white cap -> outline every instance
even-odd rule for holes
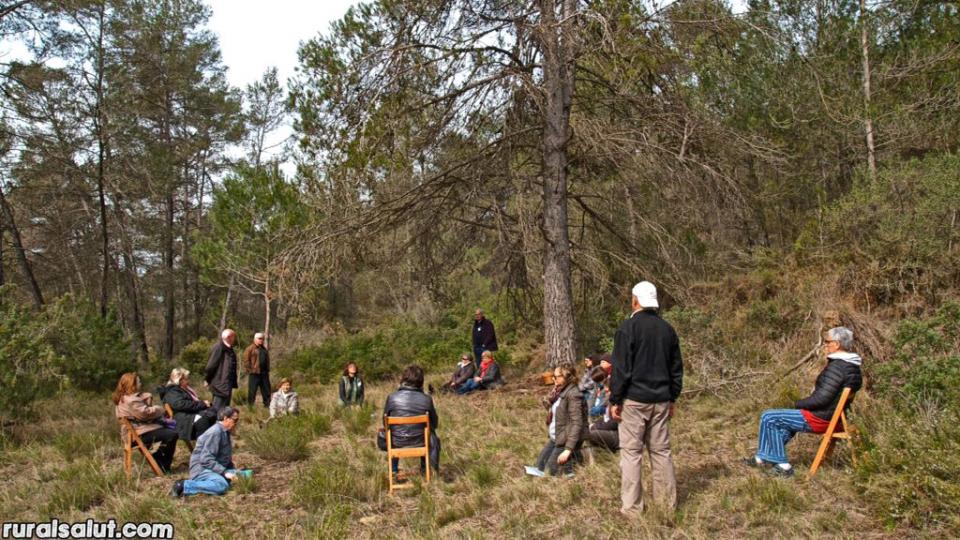
[[[651,283],[647,281],[642,281],[635,285],[632,290],[632,295],[637,298],[639,305],[643,308],[659,308],[656,287]]]

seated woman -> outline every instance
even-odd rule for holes
[[[283,378],[279,381],[278,390],[272,395],[269,407],[270,415],[271,419],[287,415],[298,415],[300,411],[299,412],[298,394],[292,390],[292,381],[288,378]]]
[[[362,405],[364,400],[364,387],[357,366],[354,362],[348,362],[344,368],[341,379],[339,383],[339,395],[338,402],[340,406]]]
[[[588,414],[591,418],[600,417],[606,413],[609,394],[609,390],[606,383],[607,375],[598,365],[591,371],[591,381],[595,386],[587,395]]]
[[[592,392],[596,387],[596,381],[594,381],[592,377],[594,369],[595,368],[599,367],[599,357],[594,355],[585,357],[584,362],[584,372],[578,384],[579,389],[586,395]]]
[[[484,351],[481,356],[482,360],[480,366],[477,376],[467,380],[461,387],[457,389],[457,394],[466,394],[476,390],[486,390],[498,388],[504,384],[500,371],[499,365],[497,364],[491,351]]]
[[[786,445],[797,432],[824,433],[836,409],[843,389],[848,386],[854,393],[862,387],[861,357],[849,350],[853,348],[853,333],[845,327],[834,327],[827,332],[823,345],[827,364],[816,379],[815,388],[811,395],[797,402],[793,409],[772,409],[764,411],[760,417],[758,450],[754,457],[745,459],[746,464],[756,467],[772,465],[768,471],[775,476],[792,476],[793,470],[786,456]],[[845,405],[852,403],[852,395]]]
[[[468,352],[461,355],[460,360],[455,371],[448,382],[441,387],[441,392],[450,392],[458,390],[464,384],[473,377],[476,369],[472,356]]]
[[[438,424],[438,416],[431,396],[423,392],[424,374],[423,369],[416,365],[410,365],[404,369],[398,390],[390,394],[386,400],[383,413],[385,417],[407,417],[428,414],[430,428],[429,451],[430,464],[435,471],[439,471],[440,441],[436,432]],[[396,425],[391,427],[391,445],[395,448],[424,446],[424,424],[410,424],[408,425]],[[398,460],[394,459],[392,463],[392,470],[395,476],[399,468]],[[425,470],[426,466],[425,462],[421,458],[421,470]]]
[[[216,422],[216,410],[212,408],[209,401],[199,399],[198,395],[190,386],[189,371],[182,368],[174,368],[171,373],[167,385],[158,388],[158,393],[162,401],[170,406],[174,413],[173,417],[176,422],[176,429],[179,439],[190,441],[195,440],[205,431]]]
[[[557,475],[562,467],[565,474],[572,474],[572,459],[580,450],[588,435],[587,412],[586,403],[576,381],[576,371],[571,365],[555,367],[554,377],[558,398],[551,408],[552,416],[552,436],[538,458],[537,468],[541,471],[545,470],[553,475]]]
[[[536,464],[533,470],[526,466],[527,473],[536,476],[543,476],[545,471],[548,469],[547,464],[552,453],[556,446],[555,440],[556,428],[556,411],[560,404],[560,394],[563,389],[563,383],[562,379],[557,379],[554,375],[554,385],[546,397],[542,398],[541,403],[548,411],[546,417],[546,423],[548,427],[548,440],[542,449],[537,459]]]
[[[164,407],[152,405],[152,394],[141,391],[141,381],[136,372],[129,372],[122,375],[112,396],[112,400],[115,404],[115,414],[117,418],[127,418],[137,434],[148,447],[155,442],[159,442],[161,446],[152,454],[160,469],[164,472],[169,472],[172,464],[178,438],[177,432],[164,426],[161,422],[164,414]],[[126,426],[122,426],[121,434],[125,441],[127,436]]]

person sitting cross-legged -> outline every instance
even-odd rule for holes
[[[853,346],[853,333],[845,327],[835,327],[828,331],[823,344],[827,364],[816,379],[815,388],[811,395],[797,402],[793,409],[772,409],[764,411],[760,417],[757,454],[743,461],[748,465],[758,467],[770,465],[768,472],[776,476],[793,476],[793,470],[786,456],[786,445],[797,432],[824,433],[827,429],[838,404],[843,389],[848,386],[854,393],[862,387],[861,356],[849,351]],[[852,396],[845,405],[847,406],[852,402]]]
[[[170,493],[174,497],[178,497],[199,494],[222,495],[229,489],[230,483],[237,475],[232,454],[232,435],[239,421],[239,410],[226,405],[218,411],[218,422],[211,427],[198,439],[190,460],[190,478],[186,480],[179,480],[174,483]]]
[[[484,351],[482,354],[482,361],[475,377],[466,381],[461,387],[457,389],[457,394],[466,394],[478,390],[487,390],[497,388],[504,384],[500,371],[499,365],[495,360],[492,351]]]
[[[282,378],[279,382],[277,391],[272,395],[269,408],[270,414],[270,419],[272,419],[287,415],[298,415],[300,411],[299,406],[298,395],[292,388],[292,381],[288,378]]]

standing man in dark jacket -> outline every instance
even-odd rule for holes
[[[235,332],[231,329],[225,329],[221,334],[221,340],[213,347],[205,369],[205,385],[209,387],[214,398],[212,407],[217,410],[230,405],[233,388],[238,388],[238,370],[236,353],[233,348],[236,338]]]
[[[862,386],[861,357],[850,351],[854,345],[853,332],[844,327],[836,327],[829,330],[823,343],[827,364],[817,377],[813,393],[808,397],[797,401],[793,409],[771,409],[763,412],[760,419],[758,448],[755,457],[744,460],[749,466],[773,465],[767,471],[773,475],[787,477],[793,476],[793,469],[787,459],[785,446],[797,432],[825,433],[837,407],[844,388],[849,388],[856,393]],[[851,396],[845,406],[849,407],[853,400]]]
[[[482,310],[478,308],[475,312],[475,322],[472,327],[472,341],[476,365],[478,369],[482,358],[483,351],[497,351],[498,349],[494,325],[490,320],[486,319]]]
[[[674,467],[671,455],[668,425],[674,409],[674,403],[681,393],[683,370],[678,337],[671,325],[659,317],[656,287],[651,282],[643,281],[633,287],[631,302],[633,312],[630,318],[621,324],[615,335],[612,363],[610,410],[612,418],[619,421],[621,481],[621,512],[643,511],[641,464],[643,448],[647,447],[652,465],[654,498],[669,511],[676,508],[676,483]]]
[[[407,417],[427,414],[429,418],[430,433],[429,446],[429,454],[431,466],[435,471],[439,471],[440,441],[436,433],[438,422],[438,416],[431,396],[423,392],[424,374],[422,368],[416,365],[410,365],[404,369],[399,389],[388,396],[384,408],[384,416],[397,417]],[[423,446],[424,442],[424,426],[420,424],[395,425],[391,429],[391,445],[396,448]],[[394,475],[398,470],[398,460],[394,460],[392,466]],[[421,469],[425,470],[426,464],[421,461]]]
[[[271,389],[269,377],[270,365],[269,353],[264,342],[265,338],[264,333],[255,333],[253,343],[243,352],[244,368],[248,377],[248,405],[253,406],[256,400],[256,395],[259,390],[265,407],[269,408]]]

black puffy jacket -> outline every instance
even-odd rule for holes
[[[862,376],[858,356],[850,353],[834,353],[835,355],[828,356],[828,362],[826,366],[817,377],[813,393],[809,397],[796,401],[795,408],[808,410],[819,418],[827,421],[831,420],[835,411],[844,388],[849,386],[854,394],[862,387]],[[846,404],[846,408],[853,402],[853,395],[851,395]],[[843,359],[844,355],[851,360],[855,359],[856,363]]]
[[[398,390],[388,396],[384,408],[384,415],[394,417],[407,417],[428,414],[431,432],[435,431],[438,425],[438,419],[432,397],[422,391],[422,389],[409,386],[401,385]],[[398,447],[422,446],[424,428],[423,424],[396,425],[391,428],[391,438],[392,446]]]

